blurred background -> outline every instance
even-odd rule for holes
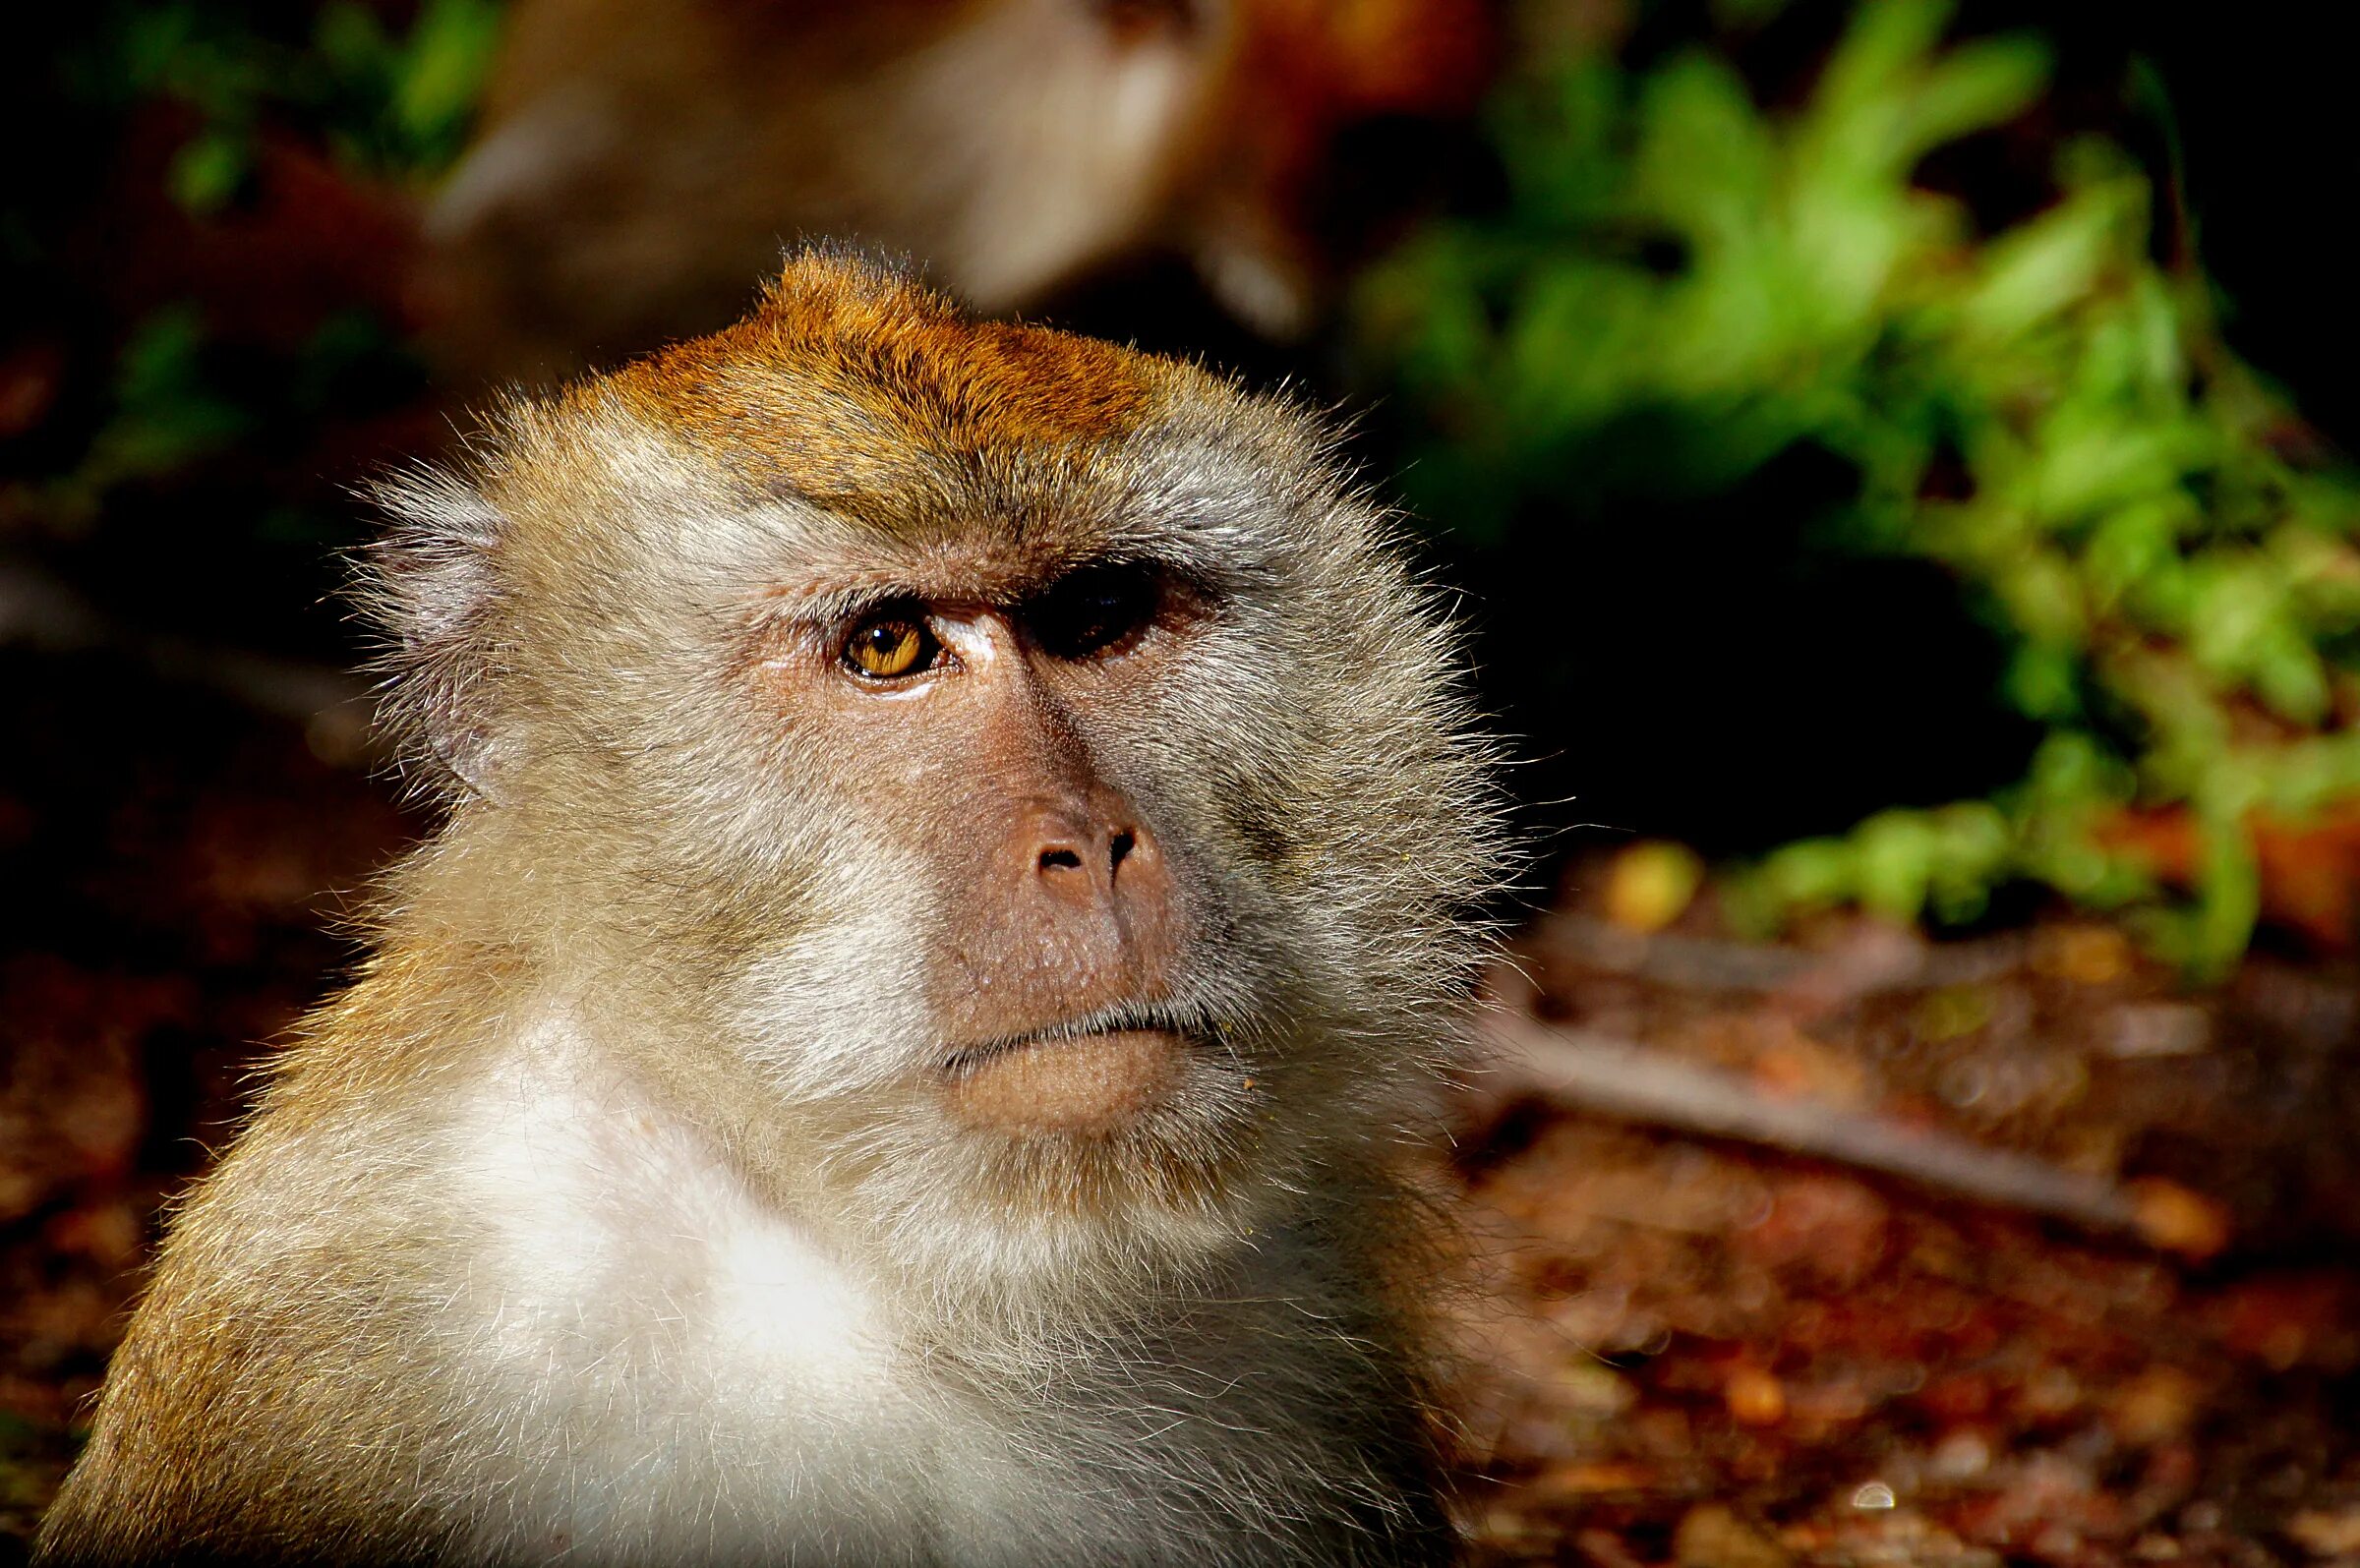
[[[2031,7],[2012,0],[101,0],[14,19],[0,196],[0,1563],[12,1559],[64,1465],[165,1204],[234,1130],[258,1063],[355,958],[345,917],[373,870],[428,827],[383,771],[342,585],[373,524],[352,488],[385,464],[447,450],[500,386],[544,383],[731,320],[785,244],[840,236],[907,256],[978,307],[1203,358],[1348,412],[1357,455],[1463,597],[1486,705],[1519,740],[1515,785],[1538,855],[1488,1015],[1500,1060],[1451,1105],[1444,1167],[1473,1214],[1460,1435],[1477,1558],[1608,1564],[2360,1562],[2360,406],[2342,195],[2360,168],[2325,8]]]

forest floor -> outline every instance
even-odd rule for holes
[[[1520,974],[1503,973],[1504,1030],[1534,1055],[1464,1103],[1454,1161],[1477,1235],[1466,1463],[1487,1480],[1470,1508],[1478,1560],[1764,1568],[1777,1564],[2360,1563],[2360,1091],[2349,1073],[2360,1000],[2351,972],[2257,956],[2228,986],[2190,992],[2106,925],[2067,920],[1943,946],[1859,920],[1831,922],[1802,946],[1773,951],[1726,943],[1700,908],[1673,932],[1639,937],[1602,916],[1602,870],[1519,938]]]
[[[1834,920],[1775,950],[1730,942],[1705,900],[1667,930],[1642,934],[1608,918],[1606,864],[1577,866],[1558,906],[1530,923],[1491,989],[1502,1059],[1455,1097],[1446,1177],[1467,1199],[1467,1281],[1449,1300],[1465,1345],[1458,1402],[1474,1560],[1749,1568],[1786,1564],[2360,1564],[2360,974],[2320,960],[2257,957],[2226,986],[2187,991],[2106,925],[2055,918],[2020,931],[1940,946],[1867,921]],[[16,1558],[64,1467],[167,1204],[231,1133],[270,1042],[349,968],[356,949],[336,928],[368,875],[421,829],[333,727],[303,726],[118,654],[1,651],[0,854],[10,895],[0,934],[0,1565]]]

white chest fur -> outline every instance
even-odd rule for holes
[[[867,1287],[793,1220],[764,1206],[692,1131],[658,1115],[626,1080],[600,1073],[553,1033],[533,1042],[458,1130],[452,1163],[492,1222],[471,1251],[474,1269],[443,1322],[466,1364],[494,1382],[540,1431],[512,1448],[551,1456],[503,1475],[482,1499],[486,1543],[526,1557],[566,1552],[597,1560],[775,1553],[856,1561],[960,1554],[954,1540],[998,1513],[1014,1479],[953,1408],[907,1374]]]
[[[466,1275],[432,1312],[436,1363],[453,1367],[446,1426],[464,1455],[444,1493],[482,1556],[506,1561],[1058,1564],[1358,1561],[1364,1529],[1384,1534],[1410,1517],[1368,1434],[1398,1413],[1348,1325],[1324,1319],[1304,1273],[1314,1255],[1277,1236],[1260,1237],[1216,1291],[1143,1307],[1140,1331],[1101,1332],[1033,1374],[963,1372],[906,1345],[869,1279],[747,1186],[694,1129],[666,1116],[620,1073],[551,1029],[469,1101],[432,1185],[441,1213],[484,1216],[465,1237]]]

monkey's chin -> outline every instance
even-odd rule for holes
[[[952,1064],[944,1077],[951,1112],[968,1126],[1023,1136],[1105,1135],[1121,1132],[1160,1105],[1175,1088],[1188,1046],[1180,1036],[1160,1029],[1128,1029],[1008,1044]]]

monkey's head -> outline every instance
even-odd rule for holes
[[[989,1276],[1177,1263],[1249,1227],[1330,1165],[1365,1164],[1399,1128],[1448,1041],[1477,952],[1466,917],[1501,876],[1487,747],[1468,727],[1436,597],[1408,576],[1391,526],[1346,481],[1317,421],[1192,367],[1029,326],[973,320],[905,277],[844,257],[804,255],[740,325],[500,416],[462,474],[421,474],[386,488],[397,529],[379,558],[373,601],[396,650],[391,710],[454,803],[446,832],[397,884],[394,931],[426,927],[526,974],[553,1016],[678,1086],[757,1178],[827,1194],[850,1247]]]

